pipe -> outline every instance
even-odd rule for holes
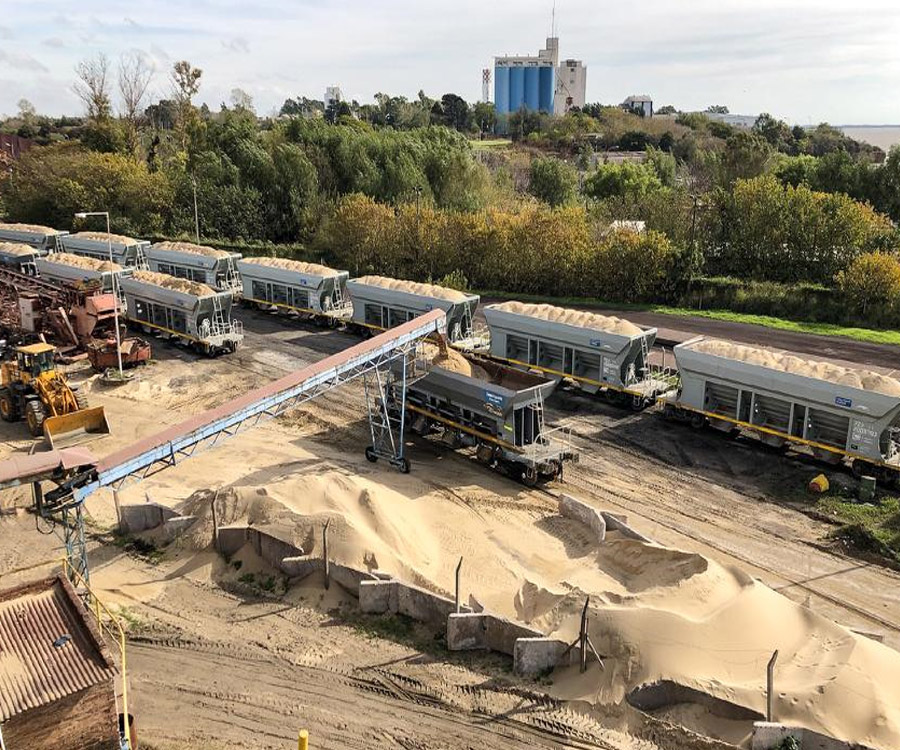
[[[774,669],[779,651],[775,650],[767,666],[767,722],[773,722],[774,681]]]

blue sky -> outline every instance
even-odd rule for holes
[[[260,114],[277,109],[286,97],[302,95],[321,99],[326,85],[339,84],[347,97],[369,102],[377,91],[414,96],[419,88],[436,97],[451,90],[472,101],[481,94],[481,71],[495,55],[537,53],[549,31],[552,0],[314,0],[146,0],[142,3],[117,0],[0,0],[0,113],[13,114],[21,97],[33,102],[40,113],[77,113],[81,107],[71,90],[76,62],[103,50],[114,60],[130,50],[145,54],[157,70],[151,90],[156,97],[168,94],[168,71],[175,60],[187,59],[204,71],[199,100],[217,108],[236,86],[250,93]],[[658,106],[669,102],[686,110],[720,103],[743,115],[768,111],[793,123],[900,123],[900,3],[895,0],[752,0],[634,0],[628,3],[599,0],[557,0],[557,24],[562,56],[582,59],[588,67],[588,100],[615,104],[630,94],[650,93]]]

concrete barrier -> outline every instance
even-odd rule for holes
[[[358,592],[359,607],[362,612],[372,614],[381,614],[397,611],[397,596],[396,591],[397,585],[396,581],[374,580],[360,581]]]
[[[192,526],[197,520],[196,516],[174,516],[165,521],[162,526],[162,533],[165,541],[168,542],[173,540],[179,536]]]
[[[513,665],[514,673],[527,677],[535,677],[552,670],[561,664],[568,644],[560,640],[544,637],[518,638],[514,644]],[[579,652],[576,647],[569,651],[571,660],[577,660]],[[565,665],[572,662],[566,660]]]
[[[336,583],[346,590],[350,594],[358,598],[360,594],[360,584],[366,581],[376,581],[380,580],[375,574],[345,566],[334,562],[330,562],[329,567],[329,572],[330,580]]]
[[[604,520],[608,530],[616,530],[625,537],[652,544],[653,540],[643,535],[627,525],[627,517],[613,514],[605,511],[600,511],[600,514]]]
[[[448,619],[451,614],[455,614],[456,606],[453,600],[404,582],[379,580],[372,577],[367,580],[361,580],[358,587],[358,595],[361,611],[372,614],[402,614],[420,622],[424,622],[443,629],[448,626]],[[472,610],[466,605],[461,605],[461,612],[470,614]]]
[[[603,542],[605,538],[607,525],[603,516],[597,509],[574,497],[563,493],[559,499],[558,504],[559,514],[563,517],[575,520],[591,528],[598,542]]]
[[[231,556],[237,553],[249,541],[250,528],[245,525],[237,525],[233,526],[221,526],[218,530],[218,537],[216,547],[221,554],[227,557]]]
[[[303,579],[314,573],[324,569],[324,565],[322,559],[303,556],[284,557],[279,566],[280,570],[285,573],[288,577],[296,579]]]
[[[123,533],[130,534],[138,533],[161,526],[169,520],[179,516],[177,511],[157,503],[150,502],[136,505],[124,505],[120,507],[120,528]]]
[[[683,704],[697,704],[703,706],[714,716],[737,721],[757,721],[764,718],[760,712],[752,709],[711,695],[698,689],[669,680],[661,680],[647,683],[634,688],[626,696],[627,703],[647,713],[671,706]]]
[[[219,527],[217,547],[219,552],[226,556],[234,555],[247,544],[251,544],[256,554],[272,566],[290,576],[304,577],[316,569],[314,562],[300,562],[307,560],[303,550],[268,533],[255,528],[242,525]],[[285,560],[290,561],[285,566]],[[321,560],[317,563],[321,567]]]
[[[542,632],[504,618],[486,613],[460,612],[449,614],[447,625],[447,648],[452,651],[473,650],[491,650],[511,656],[514,655],[516,641],[523,638],[539,638],[544,636]]]

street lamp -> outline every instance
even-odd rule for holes
[[[118,311],[119,305],[119,297],[117,285],[118,275],[112,271],[112,280],[114,299],[114,320],[116,348],[119,376],[120,380],[124,379],[121,351],[121,346]],[[82,219],[94,216],[103,216],[106,220],[109,259],[110,263],[114,263],[111,244],[110,218],[108,212],[77,212],[74,217]]]

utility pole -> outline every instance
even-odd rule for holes
[[[192,173],[191,178],[193,193],[194,215],[195,219],[195,232],[197,244],[200,244],[199,218],[197,197],[196,180]]]

